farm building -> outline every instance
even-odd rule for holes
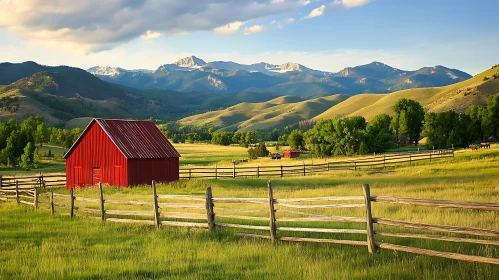
[[[93,119],[64,157],[66,161],[66,187],[70,189],[76,186],[81,187],[94,185],[100,182],[118,186],[129,186],[143,184],[150,184],[152,180],[163,182],[179,180],[179,159],[180,155],[152,121],[115,120]]]
[[[300,156],[301,152],[300,150],[288,150],[290,151],[285,151],[283,154],[284,157],[287,158],[296,158]]]

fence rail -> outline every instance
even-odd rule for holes
[[[210,186],[206,190],[206,196],[157,194],[155,181],[152,185],[152,202],[105,200],[102,184],[99,184],[99,198],[76,197],[72,189],[68,195],[51,192],[40,194],[39,188],[27,190],[18,187],[12,190],[0,190],[0,201],[14,201],[32,206],[36,209],[41,208],[49,209],[52,215],[59,212],[68,213],[72,219],[76,214],[99,219],[103,222],[134,223],[165,227],[174,226],[200,228],[214,231],[217,227],[233,228],[237,235],[252,238],[268,239],[272,241],[328,243],[361,246],[367,246],[369,254],[375,254],[378,249],[385,249],[466,261],[499,265],[499,259],[488,257],[453,253],[399,245],[376,241],[376,236],[410,239],[426,239],[447,242],[454,242],[474,244],[478,246],[499,246],[499,230],[421,223],[388,219],[374,216],[371,205],[375,203],[394,203],[427,207],[439,207],[477,211],[499,211],[499,203],[464,202],[458,201],[423,199],[371,195],[369,185],[363,185],[363,196],[339,196],[300,198],[274,198],[271,181],[268,182],[268,198],[232,198],[214,197]],[[356,217],[338,216],[305,212],[311,209],[345,208],[346,207],[362,207],[365,215]],[[348,234],[365,236],[365,241],[354,240],[297,236],[286,236],[286,233],[315,234]],[[125,205],[129,207],[139,207],[142,209],[113,209],[114,205]],[[415,229],[434,233],[422,233],[400,232],[405,229]],[[364,223],[365,229],[350,226]],[[384,225],[382,230],[377,229],[378,225]],[[344,224],[340,228],[336,228],[338,223]],[[389,230],[396,226],[396,231]],[[440,235],[435,233],[444,233],[448,235]],[[297,208],[301,211],[289,210]],[[314,226],[317,221],[321,223]]]
[[[336,170],[359,170],[369,168],[385,167],[405,163],[411,163],[423,160],[430,160],[447,157],[454,157],[454,149],[443,149],[441,150],[435,150],[407,153],[389,154],[375,155],[371,157],[352,160],[336,161],[314,164],[277,165],[267,166],[237,166],[234,162],[232,167],[190,167],[180,168],[179,173],[180,178],[185,179],[212,178],[210,179],[245,177],[283,177],[289,175],[300,175],[305,176],[310,174],[326,172]]]
[[[0,174],[0,189],[6,189],[13,188],[17,185],[21,189],[46,188],[55,188],[62,187],[66,186],[66,174],[61,173],[59,174],[49,174],[45,175],[43,174],[27,176],[4,176]]]
[[[359,170],[368,168],[385,167],[403,163],[410,163],[422,160],[429,160],[446,157],[454,157],[454,150],[450,149],[434,150],[417,152],[377,155],[367,158],[363,158],[347,161],[334,161],[322,163],[312,164],[278,165],[274,166],[238,166],[234,163],[233,167],[197,167],[179,168],[179,177],[182,179],[198,179],[202,178],[211,179],[245,177],[272,177],[277,176],[281,177],[288,176],[304,176],[312,174],[338,170]],[[0,189],[5,189],[14,188],[17,184],[20,189],[45,188],[58,188],[66,186],[66,174],[61,173],[57,174],[43,174],[28,176],[2,176],[0,173]]]

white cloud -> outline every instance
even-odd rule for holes
[[[142,35],[141,36],[142,39],[147,41],[158,37],[161,35],[159,32],[156,32],[149,30],[144,34]]]
[[[321,5],[321,6],[317,8],[312,10],[309,14],[310,15],[305,16],[304,19],[309,19],[321,16],[323,15],[326,7],[325,5]]]
[[[279,22],[275,20],[272,21],[271,24],[274,24],[276,27],[280,29],[287,25],[291,24],[295,22],[295,19],[293,18],[287,18],[287,19],[280,21]]]
[[[240,27],[245,23],[243,22],[238,21],[230,23],[229,23],[225,25],[221,26],[218,27],[213,30],[215,34],[221,35],[225,35],[226,36],[235,34]]]
[[[111,1],[93,0],[80,1],[68,0],[1,0],[0,5],[0,28],[4,27],[21,37],[33,43],[59,48],[66,48],[72,51],[87,53],[108,50],[137,38],[151,30],[165,36],[172,36],[186,32],[207,31],[235,22],[244,22],[272,15],[276,15],[292,11],[304,5],[304,0],[287,0],[283,1],[261,0],[206,0],[202,1],[196,0],[115,0]]]
[[[244,35],[248,35],[263,32],[265,29],[265,27],[261,25],[253,25],[255,26],[248,27],[244,29]]]
[[[334,6],[339,6],[339,5],[345,8],[352,8],[362,6],[367,4],[373,0],[336,0],[331,4]]]

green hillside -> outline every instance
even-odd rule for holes
[[[322,113],[317,115],[314,119],[318,119],[350,116],[363,116],[368,120],[376,115],[385,113],[392,114],[392,107],[399,98],[408,98],[413,99],[421,103],[427,112],[438,112],[452,109],[458,112],[463,112],[472,104],[484,104],[488,96],[499,93],[499,67],[494,67],[479,74],[468,80],[452,85],[442,87],[422,88],[403,90],[387,94],[362,94],[354,96]]]
[[[0,77],[0,81],[6,82],[24,75],[28,75],[0,88],[0,121],[12,118],[22,120],[31,115],[42,115],[49,125],[62,125],[69,121],[68,127],[82,127],[86,120],[93,117],[112,118],[133,118],[137,119],[150,118],[165,120],[175,120],[188,116],[227,107],[244,101],[261,102],[275,98],[277,94],[263,93],[240,92],[225,96],[211,93],[195,92],[180,92],[163,89],[134,89],[106,82],[81,69],[62,66],[58,67],[48,67],[39,65],[35,63],[11,64],[4,63],[0,65],[0,75],[9,74]],[[12,74],[7,70],[15,70]],[[30,74],[38,70],[43,71]]]
[[[463,112],[472,104],[484,104],[488,96],[499,92],[499,67],[494,67],[468,80],[448,86],[440,87],[409,89],[398,91],[388,94],[361,94],[349,97],[345,95],[335,95],[307,100],[289,96],[281,97],[266,102],[254,103],[242,103],[225,109],[192,116],[180,120],[181,123],[198,126],[203,125],[211,125],[217,128],[230,131],[267,130],[284,127],[288,125],[297,123],[301,120],[330,118],[352,116],[363,116],[368,120],[379,114],[391,114],[393,105],[401,98],[409,98],[420,102],[428,112],[435,112],[453,109],[459,112]]]
[[[241,103],[223,110],[215,111],[189,117],[179,120],[182,124],[199,126],[204,125],[210,125],[223,130],[231,131],[268,130],[277,127],[282,127],[296,123],[300,121],[309,119],[321,112],[347,99],[347,95],[334,95],[308,100],[304,100],[295,96],[284,96],[266,102],[256,103]]]

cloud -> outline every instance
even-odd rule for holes
[[[255,26],[248,27],[244,29],[244,35],[248,35],[263,32],[265,29],[265,27],[261,25],[253,25]]]
[[[321,5],[321,6],[317,8],[312,10],[309,14],[310,15],[305,16],[304,19],[309,19],[321,16],[323,15],[326,7],[325,5]]]
[[[147,34],[149,30],[168,36],[199,31],[207,31],[216,29],[235,22],[244,22],[272,15],[276,15],[292,11],[303,6],[306,1],[298,0],[275,1],[269,0],[202,0],[115,0],[111,1],[93,0],[80,1],[68,0],[31,0],[15,1],[0,1],[0,28],[5,28],[32,43],[59,48],[68,48],[72,51],[85,53],[96,52],[111,49]],[[218,30],[223,33],[223,28]]]
[[[141,35],[141,37],[142,39],[147,41],[158,37],[161,35],[159,32],[154,32],[150,30],[148,30],[145,34]]]
[[[295,22],[295,19],[293,18],[287,18],[287,19],[280,21],[279,22],[275,20],[274,20],[270,23],[276,26],[276,27],[280,29],[287,25],[291,24]]]
[[[345,8],[352,8],[362,6],[367,4],[372,1],[370,0],[337,0],[333,1],[332,5],[336,6],[340,5]]]
[[[240,27],[245,23],[243,22],[238,21],[230,23],[229,23],[225,25],[221,26],[218,27],[213,30],[215,34],[221,35],[225,35],[226,36],[235,34]]]

